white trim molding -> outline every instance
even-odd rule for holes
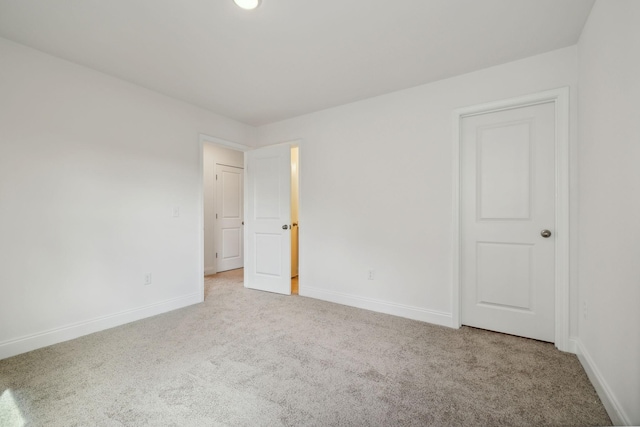
[[[630,418],[625,412],[610,388],[591,357],[584,347],[582,343],[578,338],[574,340],[577,356],[596,391],[614,425],[632,425]]]
[[[312,298],[344,305],[373,311],[425,322],[447,327],[451,327],[451,315],[447,313],[406,305],[371,298],[367,298],[359,296],[301,285],[299,288],[299,295]]]
[[[244,152],[253,149],[252,147],[234,142],[204,134],[199,134],[199,140],[200,144],[207,143],[211,143],[236,150]]]
[[[153,316],[192,305],[202,301],[200,292],[192,294],[124,311],[117,313],[63,326],[58,328],[10,340],[0,343],[0,360],[30,351],[77,338],[83,336]]]
[[[460,209],[461,205],[460,194],[461,177],[460,172],[461,153],[460,144],[460,125],[463,118],[475,115],[546,103],[553,103],[555,107],[555,175],[556,186],[555,203],[556,208],[555,257],[555,346],[562,351],[572,351],[569,339],[569,260],[569,178],[570,168],[569,145],[569,87],[556,89],[509,99],[456,109],[453,113],[453,198],[452,273],[452,326],[457,328],[461,327],[460,300],[461,296],[460,283],[461,254]]]

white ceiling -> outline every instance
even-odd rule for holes
[[[465,73],[575,44],[595,0],[262,0],[261,6],[252,12],[240,9],[230,0],[0,0],[0,36],[123,79],[251,125],[260,125]]]

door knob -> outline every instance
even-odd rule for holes
[[[542,233],[540,233],[543,238],[549,238],[552,234],[550,230],[545,229],[540,232]]]
[[[282,226],[283,231],[284,230],[287,230],[288,228],[288,224],[287,226],[286,224]]]

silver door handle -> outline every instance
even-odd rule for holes
[[[288,224],[287,226],[286,224],[282,226],[283,231],[284,230],[287,230],[288,228]]]
[[[544,238],[549,238],[552,234],[550,230],[546,229],[545,229],[541,231],[540,235]]]

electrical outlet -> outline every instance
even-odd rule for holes
[[[150,273],[146,273],[144,276],[144,285],[150,285],[152,282],[152,274]]]
[[[374,280],[375,276],[375,271],[373,270],[369,270],[368,273],[368,280]]]
[[[588,318],[587,302],[585,300],[583,303],[583,316],[586,321]]]

